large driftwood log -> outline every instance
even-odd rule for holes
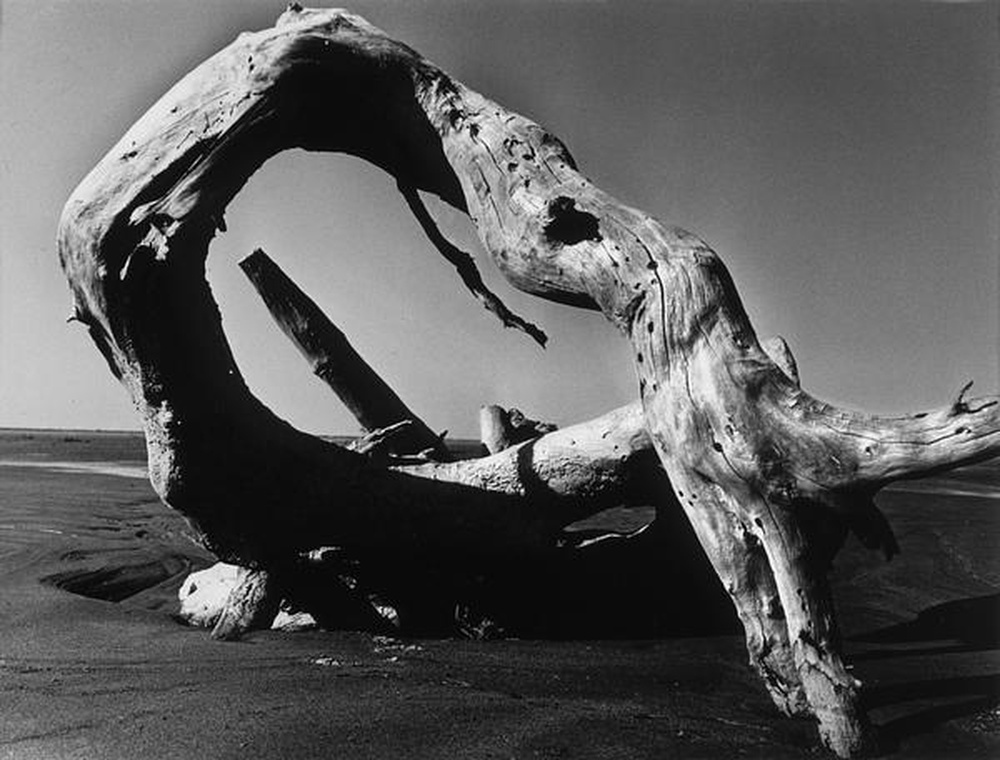
[[[277,266],[262,250],[258,249],[240,262],[240,266],[262,297],[278,325],[293,341],[310,364],[314,373],[328,385],[355,416],[364,430],[370,433],[407,420],[411,423],[387,441],[387,448],[397,454],[416,454],[427,450],[438,460],[452,459],[441,437],[433,433],[351,347],[346,337],[322,312]]]
[[[144,422],[152,483],[165,502],[185,515],[220,558],[264,570],[318,544],[403,553],[431,545],[438,553],[513,553],[550,548],[562,524],[622,497],[623,472],[632,456],[651,442],[676,494],[744,624],[750,655],[779,708],[815,715],[823,742],[844,757],[862,751],[872,737],[858,699],[859,686],[842,664],[825,572],[849,527],[871,544],[892,553],[895,541],[871,498],[885,484],[996,455],[1000,449],[1000,413],[995,400],[957,401],[935,412],[901,418],[875,417],[834,408],[800,389],[792,362],[771,359],[757,340],[726,267],[705,241],[617,202],[582,176],[564,145],[543,128],[466,87],[352,13],[291,7],[272,29],[242,36],[179,82],[137,122],[73,193],[60,220],[59,249],[80,319],[130,394]],[[544,298],[602,311],[632,343],[642,405],[559,431],[480,460],[393,470],[294,430],[250,394],[231,356],[204,273],[205,256],[227,204],[263,160],[288,147],[349,152],[376,164],[393,176],[420,218],[417,191],[431,192],[469,215],[494,262],[512,285]],[[474,292],[506,322],[541,337],[485,290],[465,260],[435,239]]]

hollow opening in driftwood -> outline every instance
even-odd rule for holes
[[[358,431],[357,422],[321,382],[314,378],[291,343],[282,335],[236,263],[257,247],[263,247],[335,320],[373,366],[417,409],[426,408],[425,397],[435,392],[470,396],[474,390],[462,390],[463,380],[442,372],[433,378],[426,367],[446,365],[453,336],[448,328],[436,329],[445,307],[448,317],[463,306],[466,316],[477,317],[476,306],[458,287],[447,263],[441,262],[435,277],[427,278],[427,266],[436,264],[434,250],[421,234],[393,182],[381,169],[352,156],[292,149],[270,158],[251,178],[226,209],[226,232],[219,232],[210,244],[206,275],[223,316],[223,326],[241,372],[254,393],[279,416],[308,433],[350,435]],[[453,212],[441,221],[448,235],[466,245],[476,237],[465,216]],[[418,271],[432,283],[402,302],[396,295],[401,286]],[[471,398],[467,408],[459,410],[473,426],[477,406]],[[412,250],[399,251],[399,239],[405,239]],[[324,189],[321,193],[303,191],[305,187]],[[491,272],[491,286],[501,279]],[[373,269],[379,277],[366,276]]]
[[[514,290],[489,262],[468,216],[426,193],[420,195],[443,235],[459,248],[473,255],[486,286],[500,295],[515,312],[548,329],[552,338],[544,353],[519,331],[505,330],[462,287],[453,267],[441,258],[419,228],[390,177],[378,167],[351,155],[290,149],[267,160],[226,207],[225,226],[210,242],[206,275],[222,315],[223,327],[241,373],[256,396],[281,418],[312,434],[351,435],[359,430],[355,420],[309,372],[298,353],[276,327],[236,262],[261,246],[332,316],[358,350],[416,410],[433,407],[430,397],[447,393],[453,400],[447,418],[428,420],[437,429],[454,431],[458,437],[474,437],[477,409],[487,403],[515,406],[565,423],[596,416],[635,397],[635,382],[620,370],[629,363],[629,350],[602,315],[532,298]],[[470,329],[517,352],[519,369],[515,372],[469,337]],[[418,274],[421,286],[403,301],[397,295]],[[585,343],[578,329],[561,331],[561,325],[589,323]],[[568,398],[577,404],[571,409],[559,408]]]
[[[496,401],[521,406],[543,416],[547,410],[532,405],[527,383],[538,385],[530,372],[513,390],[472,384],[461,368],[469,363],[454,355],[454,340],[481,309],[465,290],[456,287],[456,274],[422,235],[391,179],[376,167],[352,156],[289,150],[268,159],[227,206],[225,226],[210,243],[206,271],[237,366],[256,396],[280,417],[313,434],[350,434],[358,424],[323,384],[312,377],[307,364],[277,327],[236,263],[258,245],[265,245],[296,280],[339,324],[356,347],[414,407],[422,407],[420,390],[480,396],[456,403],[454,412],[474,421],[479,403]],[[472,580],[445,579],[434,567],[381,560],[381,572],[388,578],[410,575],[416,579],[410,594],[423,607],[454,606],[465,621],[488,621],[492,631],[513,635],[556,638],[697,635],[738,631],[737,619],[682,512],[663,513],[644,536],[590,548],[478,567]],[[480,244],[466,216],[424,194],[423,198],[444,236],[476,256],[485,281],[507,300],[511,292],[505,281],[483,262]],[[581,535],[608,530],[630,533],[643,510],[624,504],[581,523]],[[588,217],[568,205],[554,209],[553,232],[572,240],[590,235]],[[419,270],[422,282],[427,279],[428,260],[439,263],[436,279],[402,303],[397,297],[399,283]],[[541,304],[515,293],[516,309],[563,312],[579,322],[581,312],[559,304]],[[621,361],[600,351],[584,360],[619,377]],[[299,420],[292,399],[304,394],[324,413]],[[355,265],[360,258],[374,259],[385,280],[367,278]],[[680,587],[669,586],[651,597],[650,578],[686,578]],[[546,377],[546,385],[562,389],[592,377],[579,373],[571,378]],[[472,363],[485,364],[487,374],[497,373],[489,354],[469,354]],[[527,354],[543,354],[523,335],[509,331]],[[425,365],[441,368],[434,378],[421,376],[416,351]],[[297,189],[312,184],[326,185],[328,193],[307,195]],[[493,334],[504,334],[490,314],[478,315]],[[599,314],[588,314],[599,331],[612,332]],[[597,394],[596,413],[608,405],[607,392]],[[441,299],[452,302],[446,315],[440,315]],[[414,334],[439,337],[415,344]],[[304,175],[324,180],[320,183],[302,182]],[[411,250],[399,251],[401,238]]]
[[[359,17],[338,10],[307,10],[294,6],[269,30],[241,38],[179,83],[124,136],[68,200],[60,225],[60,255],[74,293],[74,317],[84,324],[143,415],[153,484],[163,500],[187,516],[212,552],[249,569],[229,596],[214,635],[254,626],[258,610],[272,611],[277,586],[312,592],[294,576],[303,553],[338,543],[371,568],[372,583],[407,598],[415,581],[433,617],[436,597],[476,596],[474,567],[501,579],[534,576],[563,544],[565,524],[619,503],[653,503],[673,519],[679,503],[741,617],[750,656],[779,710],[817,717],[822,742],[846,757],[873,746],[858,683],[844,664],[827,578],[828,564],[849,530],[890,556],[897,542],[872,497],[884,485],[986,459],[1000,449],[997,399],[958,399],[923,418],[865,415],[834,407],[803,390],[787,348],[761,345],[726,265],[703,239],[623,204],[585,179],[564,144],[544,128],[472,91]],[[554,302],[599,311],[630,341],[641,401],[454,468],[449,460],[393,468],[303,434],[278,419],[252,395],[239,375],[202,270],[207,247],[228,202],[266,157],[292,146],[350,152],[390,171],[417,224],[483,307],[545,346],[546,334],[500,302],[462,252],[442,237],[418,191],[429,190],[470,215],[486,250],[514,287]],[[278,294],[262,294],[285,330],[299,342],[301,323],[325,325],[300,342],[314,369],[325,372],[352,352],[315,306],[277,273]],[[691,535],[691,529],[658,536],[653,571],[630,575],[627,588],[645,596],[651,578],[689,577],[672,564],[670,542]],[[672,617],[677,611],[676,588],[664,587],[652,604]],[[643,540],[671,525],[666,519],[628,542],[638,563]],[[401,407],[365,370],[363,388],[377,387],[399,420]],[[631,470],[653,482],[635,493]],[[348,406],[359,400],[331,381]],[[600,579],[625,577],[618,564]],[[599,348],[589,344],[581,353],[586,362]],[[531,607],[517,590],[518,610]],[[247,72],[248,53],[261,65]]]

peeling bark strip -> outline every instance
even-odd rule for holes
[[[59,250],[80,318],[133,399],[145,426],[152,483],[166,503],[184,513],[219,557],[259,569],[278,566],[296,553],[325,544],[363,552],[401,552],[423,542],[440,552],[510,552],[551,548],[561,525],[622,497],[629,461],[652,443],[672,486],[745,625],[749,654],[779,708],[815,716],[823,742],[843,757],[859,753],[872,741],[855,682],[842,664],[825,573],[848,529],[891,554],[896,542],[871,498],[885,484],[995,456],[1000,450],[1000,410],[995,399],[959,400],[940,411],[904,418],[879,418],[833,408],[800,389],[791,356],[778,345],[774,361],[757,340],[728,271],[706,242],[618,202],[582,177],[565,146],[542,127],[465,87],[405,46],[349,12],[291,7],[272,29],[244,35],[185,77],[140,119],[72,194],[60,221]],[[362,157],[393,175],[419,217],[418,191],[431,192],[470,215],[486,250],[512,285],[550,300],[601,310],[631,342],[642,404],[509,448],[483,460],[391,469],[301,433],[279,420],[249,393],[232,357],[203,271],[209,240],[223,224],[225,206],[266,158],[288,147],[347,152]],[[516,320],[459,264],[463,280],[508,323]]]

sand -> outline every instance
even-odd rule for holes
[[[708,626],[703,635],[603,640],[395,640],[354,632],[256,633],[237,643],[220,643],[173,620],[176,588],[187,573],[214,561],[188,539],[184,522],[160,505],[143,476],[142,442],[135,435],[3,430],[0,434],[0,758],[766,758],[823,757],[812,724],[780,717],[746,664],[742,641],[725,620]],[[998,653],[1000,554],[996,550],[1000,513],[1000,463],[994,462],[887,492],[879,500],[896,529],[903,553],[888,565],[852,541],[837,559],[833,583],[850,661],[865,684],[872,717],[882,730],[889,758],[1000,757],[1000,657]],[[685,579],[645,577],[640,591],[650,608],[664,607]]]

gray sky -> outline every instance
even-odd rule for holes
[[[621,200],[702,235],[727,262],[760,337],[783,334],[797,357],[805,387],[821,398],[872,411],[913,411],[946,403],[965,380],[975,378],[979,394],[998,391],[998,239],[1000,116],[998,109],[998,6],[984,3],[399,2],[344,3],[482,93],[543,124],[565,141],[585,174]],[[552,340],[544,352],[521,333],[505,330],[466,293],[454,273],[423,238],[388,177],[350,157],[287,152],[269,161],[229,207],[227,232],[213,243],[208,269],[234,350],[250,386],[281,416],[311,432],[355,433],[356,425],[282,337],[235,265],[238,258],[261,245],[320,303],[362,354],[432,427],[474,436],[479,405],[496,401],[565,424],[595,415],[636,397],[628,346],[601,317],[515,293],[481,260],[484,276],[515,311],[543,326]],[[70,302],[53,243],[59,211],[72,189],[140,114],[187,71],[244,31],[271,26],[283,2],[187,0],[1,0],[0,65],[0,426],[135,428],[138,418],[81,327],[64,323]],[[467,250],[479,252],[471,226],[452,211],[432,206],[448,235]]]

